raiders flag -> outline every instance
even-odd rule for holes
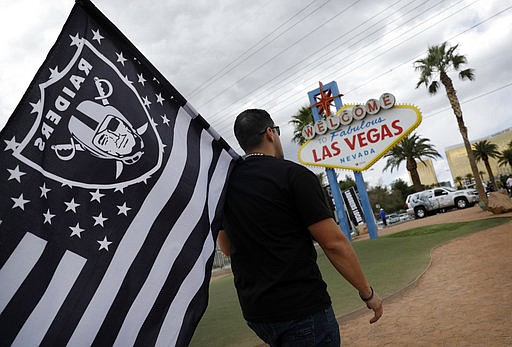
[[[104,15],[88,1],[77,1],[61,33],[0,136],[0,346],[29,346],[152,345],[187,346],[206,307],[216,232],[219,226],[225,183],[236,154],[209,126],[174,88]]]

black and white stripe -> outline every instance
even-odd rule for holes
[[[219,218],[219,205],[232,158],[203,127],[181,107],[174,126],[172,151],[160,176],[122,237],[113,257],[107,263],[83,257],[68,250],[63,250],[27,232],[0,271],[0,325],[2,329],[2,345],[57,345],[88,346],[94,344],[125,346],[137,344],[173,346],[187,343],[199,318],[205,310],[206,299],[199,300],[196,296],[200,290],[205,297],[214,246],[212,223]],[[190,326],[190,317],[194,317],[194,326]]]

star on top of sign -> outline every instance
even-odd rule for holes
[[[338,97],[344,96],[341,94],[335,96],[331,95],[332,91],[329,89],[326,91],[323,90],[323,86],[322,82],[319,82],[319,88],[320,92],[317,96],[316,94],[314,99],[318,101],[310,106],[311,108],[316,107],[318,107],[318,114],[321,115],[325,112],[327,118],[331,115],[330,106],[334,106],[332,102]]]
[[[97,31],[93,30],[90,31],[92,31],[94,35],[93,36],[93,40],[96,40],[101,46],[101,39],[105,38],[100,34],[99,29],[95,30]]]

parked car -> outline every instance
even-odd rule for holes
[[[399,215],[396,213],[391,213],[386,217],[387,221],[388,224],[392,224],[397,223],[400,221]]]
[[[406,201],[407,213],[413,215],[417,218],[424,218],[427,214],[445,210],[455,207],[461,209],[475,205],[479,200],[477,189],[468,189],[458,190],[448,187],[440,187],[438,188],[430,189],[408,195]]]
[[[413,217],[406,212],[405,213],[401,213],[398,215],[400,222],[404,222],[411,219]]]

